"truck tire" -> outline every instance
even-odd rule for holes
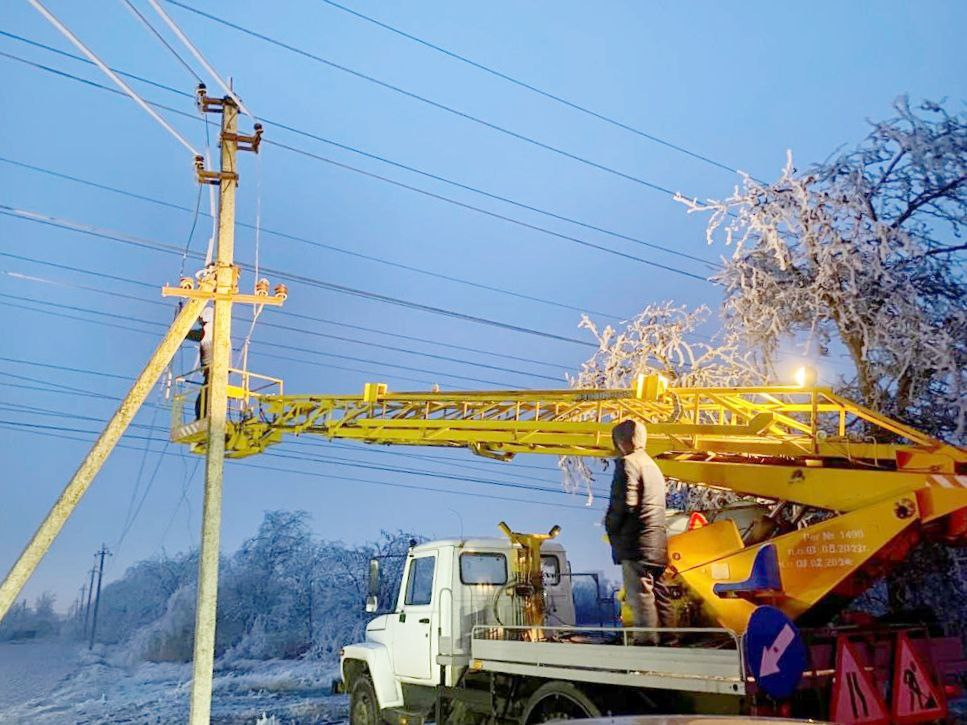
[[[527,701],[521,721],[522,725],[529,725],[557,720],[565,720],[598,717],[602,715],[601,711],[583,691],[572,683],[563,681],[549,681],[537,689]]]
[[[372,682],[368,674],[361,674],[355,679],[350,696],[350,725],[381,725],[384,721],[380,714],[380,710]]]

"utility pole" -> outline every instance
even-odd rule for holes
[[[85,581],[80,588],[79,595],[76,606],[73,612],[73,617],[75,624],[80,622],[82,618],[82,614],[84,606],[87,585]]]
[[[91,566],[91,582],[87,588],[87,605],[84,609],[84,636],[87,637],[87,627],[91,620],[91,597],[94,596],[94,576],[97,572],[97,566]]]
[[[90,583],[87,589],[87,600],[84,615],[84,625],[83,634],[86,639],[88,633],[89,619],[94,583],[94,579],[96,572],[96,567],[92,566],[90,573]]]
[[[228,396],[228,379],[231,357],[232,302],[237,293],[237,269],[234,265],[235,199],[238,182],[237,153],[240,149],[257,152],[261,133],[261,126],[256,123],[254,136],[239,136],[238,131],[238,106],[232,98],[213,99],[206,95],[204,86],[199,86],[199,102],[202,112],[221,112],[221,135],[220,168],[218,172],[199,171],[200,178],[219,185],[219,208],[217,250],[214,274],[214,308],[212,353],[207,401],[208,433],[201,544],[197,590],[190,715],[191,725],[208,725],[210,717],[217,607],[217,597],[223,474]]]
[[[101,548],[94,556],[100,558],[98,569],[98,574],[96,594],[91,625],[89,645],[89,650],[92,649],[95,638],[97,618],[103,573],[104,561],[104,557],[111,554],[104,543]]]

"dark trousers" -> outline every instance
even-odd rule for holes
[[[209,386],[209,367],[207,366],[202,368],[203,379],[203,383],[195,402],[194,409],[196,420],[200,419],[207,414],[207,401]]]
[[[665,568],[648,565],[643,561],[624,560],[621,562],[626,600],[633,612],[634,626],[647,628],[668,627],[673,626],[674,620],[670,595],[661,578]],[[635,644],[658,645],[660,638],[658,632],[637,632],[634,636]]]

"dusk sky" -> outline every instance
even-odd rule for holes
[[[672,3],[668,2],[345,2],[346,7],[639,131],[620,128],[319,0],[277,2],[182,0],[164,6],[266,127],[262,153],[241,155],[236,258],[254,262],[256,210],[261,209],[260,263],[290,288],[284,309],[266,312],[255,329],[249,368],[285,380],[286,392],[360,393],[366,381],[387,382],[391,390],[566,387],[564,376],[593,353],[590,334],[577,328],[582,310],[602,325],[628,318],[649,303],[667,301],[719,310],[721,290],[704,279],[726,247],[705,244],[705,217],[687,214],[669,192],[721,199],[740,181],[733,168],[767,181],[777,177],[790,149],[800,169],[864,138],[870,118],[888,118],[898,94],[962,104],[967,76],[962,43],[967,7],[963,2]],[[26,2],[0,3],[0,330],[0,448],[4,502],[0,506],[0,569],[8,570],[172,319],[176,303],[160,298],[160,286],[178,280],[183,256],[118,241],[118,236],[204,253],[211,230],[206,191],[193,226],[198,193],[189,153],[127,98],[37,66],[110,86],[94,66],[37,45],[76,55],[77,51]],[[564,493],[552,457],[524,456],[507,465],[456,451],[380,448],[302,439],[277,446],[267,455],[226,466],[222,547],[227,554],[254,532],[266,509],[305,509],[319,538],[362,544],[397,528],[431,537],[496,534],[501,518],[520,531],[543,531],[558,523],[575,571],[602,570],[617,579],[599,524],[606,498]],[[102,542],[112,550],[107,580],[141,559],[198,545],[203,474],[198,458],[167,442],[168,411],[157,388],[27,586],[24,597],[52,590],[62,611],[75,597]],[[109,65],[178,91],[131,80],[138,94],[196,118],[160,112],[198,148],[207,138],[193,104],[195,80],[118,0],[48,0],[47,6]],[[367,297],[377,295],[563,337],[569,342]],[[314,60],[184,9],[188,5],[316,56]],[[187,343],[174,369],[191,368],[196,348]],[[249,312],[238,306],[235,334],[244,338]],[[835,379],[836,361],[820,361],[821,376]],[[610,472],[597,474],[596,490],[606,490]],[[161,28],[146,1],[136,6]]]

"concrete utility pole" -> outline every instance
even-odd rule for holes
[[[196,605],[192,684],[190,703],[190,724],[208,725],[210,717],[217,610],[217,598],[223,475],[227,413],[228,377],[231,359],[232,302],[237,293],[237,269],[234,265],[235,199],[238,182],[237,155],[240,140],[244,145],[241,150],[258,151],[261,127],[256,123],[254,136],[239,136],[238,131],[238,106],[232,98],[227,96],[220,100],[208,98],[202,85],[199,89],[199,102],[203,112],[222,112],[220,171],[207,173],[207,179],[219,185],[219,209],[214,298],[213,335],[207,404],[208,428],[202,530]]]
[[[84,625],[83,634],[86,639],[88,633],[89,619],[94,583],[94,579],[96,572],[96,567],[91,566],[90,575],[90,583],[87,589],[87,600],[84,612]]]
[[[96,594],[91,625],[89,645],[89,650],[92,649],[95,638],[97,618],[102,582],[104,562],[104,557],[111,554],[104,543],[101,549],[93,555],[100,558],[98,569],[98,573]]]
[[[184,340],[204,306],[205,299],[191,299],[184,306],[133,385],[73,476],[0,585],[0,621],[4,617],[84,494],[147,397],[158,378]]]
[[[76,608],[74,612],[74,617],[75,623],[79,623],[81,621],[84,608],[87,586],[85,581],[80,589]]]

